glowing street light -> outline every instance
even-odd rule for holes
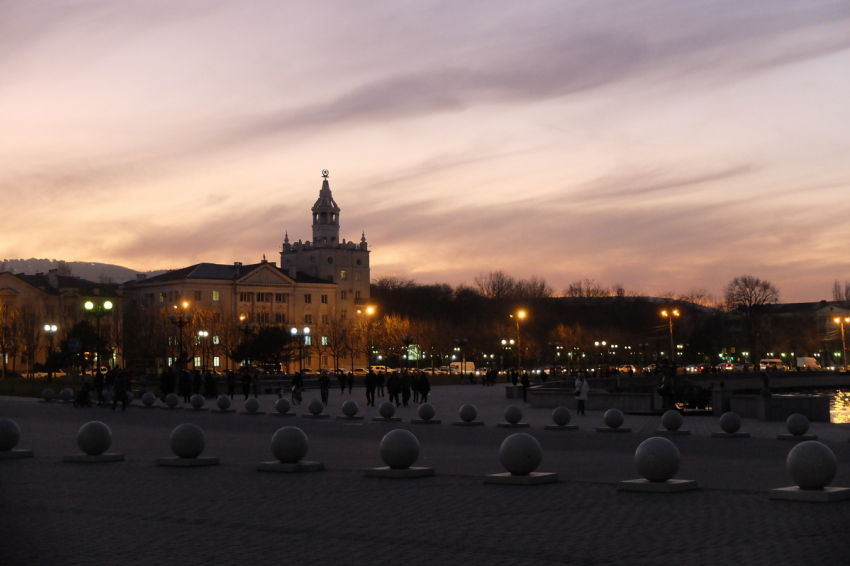
[[[86,301],[84,304],[85,311],[96,318],[96,325],[97,343],[95,355],[96,359],[96,366],[99,370],[101,361],[100,354],[101,346],[100,319],[111,312],[113,308],[113,304],[109,299],[99,304],[97,304],[92,301]]]
[[[521,362],[521,354],[522,352],[521,343],[520,322],[526,318],[526,312],[523,310],[519,310],[515,315],[511,313],[510,318],[514,318],[516,322],[517,334],[517,367],[519,372],[522,373]]]
[[[845,338],[845,333],[844,326],[845,322],[850,323],[850,317],[837,317],[833,320],[840,325],[842,342],[842,353],[843,357],[842,361],[846,371],[848,366],[847,361],[847,352]]]

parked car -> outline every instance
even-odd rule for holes
[[[629,374],[631,373],[633,375],[638,373],[638,371],[636,367],[632,365],[626,364],[628,365],[621,365],[618,369],[621,374]]]

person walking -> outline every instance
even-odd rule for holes
[[[353,371],[349,371],[347,376],[346,379],[346,384],[348,387],[348,391],[351,395],[354,382],[354,375]]]
[[[112,409],[114,411],[118,402],[122,402],[122,411],[126,410],[127,401],[128,385],[127,375],[125,371],[114,378],[113,391],[114,391]]]
[[[179,393],[183,398],[186,403],[190,402],[192,383],[191,377],[188,370],[183,369],[180,373],[178,388],[179,389]]]
[[[371,368],[365,378],[365,384],[367,401],[367,405],[375,406],[375,391],[377,383],[377,376]]]
[[[527,403],[527,391],[530,386],[530,380],[528,372],[523,372],[521,380],[522,388],[523,401]]]
[[[113,369],[109,369],[106,373],[104,382],[106,388],[110,395],[114,398],[114,391],[115,373]]]
[[[340,370],[337,374],[337,378],[340,388],[341,395],[345,392],[346,382],[346,375],[341,371]]]
[[[291,397],[293,405],[300,404],[302,399],[301,392],[303,388],[303,378],[300,372],[294,375],[291,381]]]
[[[402,374],[400,381],[400,384],[402,399],[403,406],[407,407],[411,396],[411,389],[412,381],[409,373],[406,369]]]
[[[588,397],[588,393],[589,385],[585,378],[584,373],[579,373],[575,383],[575,394],[577,402],[577,415],[585,415],[585,403]]]
[[[98,370],[95,375],[92,383],[93,387],[97,393],[98,405],[103,405],[104,403],[103,395],[104,383],[104,378],[102,373]]]
[[[322,371],[318,380],[322,402],[326,406],[328,405],[329,397],[330,379],[326,371]]]
[[[204,380],[205,398],[210,399],[214,399],[216,396],[216,388],[212,372],[207,371],[204,376]]]
[[[411,376],[411,389],[414,403],[418,402],[419,394],[419,384],[421,379],[426,374],[420,373],[419,375],[415,374]]]
[[[202,382],[202,378],[201,374],[199,370],[193,370],[192,394],[200,394],[201,390]]]
[[[175,392],[176,382],[176,377],[174,373],[173,367],[169,367],[162,375],[160,379],[160,389],[163,401],[167,396],[167,395]]]
[[[249,397],[251,381],[250,376],[247,371],[248,370],[243,370],[241,377],[241,383],[242,391],[246,401]]]
[[[260,393],[261,387],[261,383],[260,372],[258,369],[254,369],[252,373],[251,380],[251,385],[253,394],[255,398],[258,398]]]
[[[389,395],[389,399],[390,403],[395,402],[396,406],[400,406],[400,402],[399,395],[401,387],[399,378],[397,374],[394,373],[390,375],[387,381],[387,391]]]
[[[232,401],[234,395],[236,383],[235,375],[232,370],[228,370],[226,377],[227,393]]]
[[[378,396],[383,397],[385,396],[384,388],[386,380],[386,375],[384,370],[377,375],[376,383],[377,387]]]
[[[420,404],[427,403],[427,398],[431,388],[427,375],[424,374],[420,377],[419,382]]]

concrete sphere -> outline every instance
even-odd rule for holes
[[[151,406],[155,403],[156,397],[152,392],[148,391],[142,397],[142,401],[145,406]]]
[[[384,418],[389,418],[393,417],[396,411],[396,408],[394,404],[388,401],[382,403],[379,407],[379,414]]]
[[[97,421],[91,421],[82,426],[79,430],[77,436],[77,442],[79,447],[85,454],[94,456],[103,454],[110,447],[112,440],[112,436],[110,428],[104,423]]]
[[[318,415],[322,413],[324,406],[321,400],[317,399],[313,399],[308,405],[308,411],[314,415]]]
[[[393,469],[406,469],[416,462],[419,455],[419,443],[415,435],[408,431],[403,429],[396,429],[385,435],[381,441],[380,446],[380,455],[385,464]]]
[[[477,416],[477,410],[475,406],[470,404],[465,404],[460,408],[459,415],[460,419],[464,422],[473,422]]]
[[[652,482],[665,482],[670,479],[678,472],[680,465],[680,454],[675,444],[665,437],[653,437],[641,442],[635,453],[635,461],[638,473],[645,479]]]
[[[511,424],[516,424],[521,421],[523,416],[522,411],[519,407],[515,405],[510,405],[504,412],[504,417],[507,422]]]
[[[0,451],[10,451],[20,442],[20,429],[16,422],[10,419],[2,418],[0,421]]]
[[[231,399],[226,395],[220,395],[216,400],[216,405],[219,410],[224,410],[228,409],[231,405]]]
[[[565,426],[570,422],[571,418],[571,414],[568,408],[563,406],[558,406],[552,413],[552,419],[555,424],[559,426]]]
[[[202,408],[205,402],[205,398],[199,394],[194,394],[190,399],[190,403],[192,407],[198,409]]]
[[[74,397],[74,393],[72,388],[66,388],[61,391],[60,396],[60,397],[63,401],[68,402],[72,401]]]
[[[44,389],[42,393],[42,396],[45,401],[51,401],[54,397],[54,392],[53,390],[48,388],[49,389]]]
[[[344,403],[342,407],[342,411],[345,416],[352,417],[357,415],[359,408],[357,403],[353,400],[349,400]]]
[[[793,480],[801,489],[816,490],[821,490],[833,481],[837,472],[837,460],[831,449],[822,443],[815,441],[803,441],[790,451],[786,460],[786,467]]]
[[[104,388],[101,395],[103,399],[104,403],[111,403],[113,399],[112,400],[112,396],[107,389]]]
[[[259,411],[259,400],[255,397],[249,397],[244,403],[244,407],[245,411],[252,413]],[[222,396],[225,397],[227,396]]]
[[[285,398],[279,398],[275,405],[276,410],[280,413],[286,413],[290,411],[291,405],[290,401]]]
[[[725,413],[720,417],[719,424],[722,430],[727,433],[733,433],[738,432],[741,427],[742,422],[740,416],[734,412],[730,411]]]
[[[305,456],[308,450],[308,440],[306,434],[299,428],[291,426],[287,426],[276,431],[271,440],[271,449],[272,453],[277,460],[283,463],[297,463]]]
[[[786,422],[786,427],[789,433],[796,436],[804,435],[809,429],[809,422],[806,416],[798,413],[789,416]]]
[[[418,409],[418,415],[420,419],[427,421],[432,419],[435,415],[435,410],[434,406],[429,403],[423,403]]]
[[[125,397],[126,399],[128,404],[130,404],[134,401],[135,397],[133,393],[131,391],[127,391]]]
[[[675,431],[680,429],[683,423],[683,418],[681,414],[677,411],[673,410],[667,410],[662,416],[661,422],[663,427],[667,430],[671,431]]]
[[[538,441],[531,435],[524,433],[517,433],[511,435],[504,440],[500,448],[500,461],[503,467],[512,475],[525,476],[535,471],[539,466],[542,460],[542,450]]]
[[[607,427],[612,428],[619,428],[624,422],[624,416],[622,412],[618,409],[610,409],[604,413],[604,422]]]
[[[165,401],[166,405],[172,408],[176,407],[179,403],[179,398],[176,394],[172,393],[170,393],[166,396]]]
[[[202,429],[196,425],[191,423],[184,423],[175,428],[171,435],[171,448],[174,454],[180,458],[184,458],[189,459],[198,457],[202,453],[205,448],[205,435]]]

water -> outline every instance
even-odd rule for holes
[[[831,423],[850,423],[850,389],[827,389],[807,391],[803,394],[808,395],[824,395],[829,396],[830,400]]]

